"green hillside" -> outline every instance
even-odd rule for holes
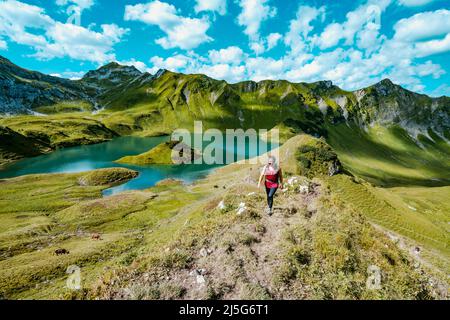
[[[102,198],[99,192],[122,176],[127,180],[133,172],[107,170],[76,174],[36,175],[3,180],[0,196],[3,223],[0,232],[0,293],[4,298],[175,299],[211,299],[226,298],[259,299],[418,299],[444,298],[447,293],[441,289],[447,283],[440,271],[408,254],[409,247],[399,247],[390,239],[389,234],[372,226],[372,212],[380,209],[377,201],[366,202],[366,206],[340,195],[340,190],[334,190],[337,180],[347,181],[339,184],[349,191],[364,187],[341,175],[330,178],[319,171],[310,172],[314,180],[299,177],[287,184],[287,191],[278,193],[274,216],[263,215],[264,194],[256,189],[258,166],[238,163],[221,168],[207,178],[189,186],[167,181],[147,190],[122,193],[108,198]],[[284,165],[286,178],[295,177],[302,172],[303,165],[290,151],[313,147],[332,153],[323,142],[306,135],[299,135],[285,142],[280,151],[281,160]],[[67,277],[65,266],[75,264],[82,268],[83,290],[78,292],[68,290],[64,285]],[[365,285],[372,264],[383,270],[380,290],[369,290]],[[448,252],[425,242],[421,253],[425,257],[436,249],[440,263],[448,257]],[[245,203],[245,211],[238,215],[236,209],[240,203]],[[65,249],[68,254],[56,255],[56,249]],[[300,193],[299,185],[309,188],[307,192]],[[366,194],[375,197],[376,193],[367,188]],[[18,196],[27,200],[19,203],[15,200]],[[224,208],[217,207],[221,201]]]
[[[248,81],[232,84],[198,74],[188,75],[162,70],[153,75],[113,63],[91,71],[78,81],[60,79],[23,69],[0,57],[0,84],[4,84],[5,95],[0,97],[0,166],[67,147],[103,142],[125,135],[148,136],[170,135],[177,128],[192,129],[194,121],[201,120],[205,129],[280,129],[280,155],[287,188],[277,193],[275,215],[264,215],[265,193],[255,188],[260,168],[256,165],[237,163],[225,166],[188,186],[170,178],[146,190],[125,192],[103,198],[102,191],[136,177],[138,172],[126,169],[110,168],[81,173],[29,175],[0,180],[0,298],[164,299],[448,299],[450,263],[449,239],[450,203],[450,97],[433,98],[406,90],[386,79],[369,87],[352,92],[342,90],[328,81],[312,83],[291,83],[287,81]],[[130,154],[117,162],[141,165],[169,162],[173,145],[164,143],[140,155]],[[83,290],[74,293],[65,287],[66,266],[79,265],[83,273]],[[381,271],[381,288],[369,291],[366,282],[374,265]],[[246,209],[238,214],[241,203]]]

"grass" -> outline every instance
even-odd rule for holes
[[[77,228],[78,220],[71,232],[66,224],[60,220],[56,213],[82,201],[101,197],[101,191],[111,186],[115,181],[97,176],[104,184],[96,186],[90,186],[80,185],[79,180],[85,174],[55,174],[51,175],[31,175],[1,181],[0,212],[2,223],[0,238],[0,251],[1,279],[0,296],[9,297],[47,281],[55,281],[61,277],[65,277],[65,268],[71,264],[83,265],[96,262],[100,259],[113,256],[119,252],[126,251],[129,244],[136,241],[131,236],[124,236],[114,233],[102,236],[102,241],[94,242],[90,237],[90,233],[94,230],[82,230]],[[60,247],[69,250],[70,254],[66,256],[55,256],[54,251]],[[126,178],[131,173],[120,170],[115,177],[121,174]],[[107,172],[107,176],[111,176],[112,169]]]
[[[91,112],[94,110],[92,104],[85,101],[64,101],[51,105],[45,106],[41,106],[34,109],[37,113],[48,114],[68,113],[79,112]]]
[[[448,235],[448,225],[449,217],[447,208],[450,204],[450,187],[427,188],[423,187],[399,187],[386,189],[353,182],[351,178],[344,176],[337,176],[330,179],[329,183],[331,190],[347,203],[367,217],[370,221],[415,241],[429,250],[434,262],[444,267],[444,272],[449,272],[450,268],[449,261],[450,252],[449,247],[450,239]]]
[[[292,297],[323,299],[422,299],[429,298],[426,287],[426,279],[411,270],[410,259],[382,234],[372,228],[363,215],[349,207],[338,197],[331,195],[324,195],[319,200],[317,211],[308,223],[301,223],[285,230],[289,234],[282,244],[284,253],[282,264],[276,273],[274,281],[278,286],[290,288]],[[368,268],[373,265],[381,270],[381,288],[377,290],[372,290],[366,286],[368,275]]]
[[[47,116],[18,116],[10,118],[5,118],[0,120],[0,125],[7,127],[24,136],[32,141],[48,144],[53,149],[62,147],[75,146],[85,144],[90,144],[102,142],[109,140],[118,135],[99,121],[94,119],[89,113],[69,113]]]
[[[448,185],[450,181],[450,152],[449,145],[445,143],[433,132],[434,140],[419,136],[418,140],[414,140],[406,131],[397,126],[385,127],[377,126],[371,127],[364,131],[352,125],[342,124],[328,128],[329,135],[327,140],[334,149],[347,170],[356,175],[376,185],[387,187],[407,185],[437,186]]]
[[[118,163],[133,164],[138,165],[161,164],[167,164],[171,165],[175,163],[182,162],[187,162],[191,163],[198,154],[195,150],[184,144],[180,144],[180,142],[176,141],[170,141],[168,142],[164,142],[160,144],[148,151],[144,153],[134,156],[126,156],[121,158],[116,161]],[[190,154],[183,155],[185,150],[189,150]],[[174,150],[176,146],[177,150]]]
[[[264,195],[247,196],[257,191],[255,186],[259,173],[258,165],[238,163],[218,169],[206,178],[188,186],[174,181],[167,181],[147,190],[127,192],[104,198],[100,192],[110,186],[135,176],[133,171],[118,169],[97,170],[90,173],[34,175],[0,181],[0,253],[0,296],[7,298],[131,298],[140,299],[209,298],[341,298],[345,299],[412,298],[429,298],[434,293],[425,283],[429,273],[420,274],[409,256],[368,222],[374,222],[424,244],[424,252],[437,252],[439,259],[429,261],[443,270],[448,266],[448,238],[443,230],[447,207],[443,189],[434,192],[403,187],[394,190],[396,197],[391,205],[386,198],[386,190],[356,183],[348,176],[329,177],[320,170],[310,174],[322,185],[321,199],[311,200],[290,191],[285,194],[279,193],[276,203],[288,207],[289,212],[281,213],[280,224],[288,218],[290,222],[279,230],[263,216]],[[302,164],[294,151],[314,154],[310,159],[313,168],[324,159],[316,156],[332,152],[325,142],[307,135],[298,135],[288,140],[280,149],[281,162],[286,176],[302,173]],[[384,290],[377,292],[366,291],[367,266],[376,263],[383,271]],[[81,266],[83,290],[74,292],[65,287],[66,270],[69,265]],[[198,292],[189,282],[191,270],[205,266],[215,276],[208,275],[205,287]],[[274,248],[265,265],[252,254],[267,247]],[[236,215],[236,207],[243,201],[249,209],[242,215]],[[414,196],[424,194],[429,201],[413,203]],[[56,256],[55,249],[68,249],[69,255]],[[202,248],[212,248],[207,257],[198,256]],[[273,231],[289,233],[289,237],[273,237]],[[261,275],[274,286],[260,283],[255,279]],[[413,206],[418,210],[406,215],[405,205]],[[227,210],[217,210],[220,200],[225,200]],[[265,267],[270,268],[269,277],[260,274]],[[92,234],[100,234],[101,240],[92,239]]]

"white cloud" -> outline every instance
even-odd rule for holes
[[[317,56],[311,61],[307,63],[302,65],[300,68],[288,71],[286,75],[288,79],[296,82],[303,81],[315,81],[323,78],[323,74],[328,71],[340,62],[343,58],[345,54],[344,50],[340,48],[336,49],[336,50],[322,54]]]
[[[82,78],[86,73],[85,71],[77,71],[79,72],[73,71],[64,71],[61,75],[61,77],[66,78],[72,80],[78,80]]]
[[[307,49],[308,37],[309,33],[313,30],[312,22],[317,19],[324,19],[325,15],[325,7],[316,8],[309,6],[299,6],[296,14],[296,18],[290,21],[289,30],[285,36],[284,39],[285,44],[291,48],[291,54],[299,54]]]
[[[142,72],[150,72],[150,69],[144,62],[136,60],[133,58],[134,59],[119,61],[119,64],[129,66],[133,66],[137,69]]]
[[[210,77],[217,79],[222,79],[227,81],[232,82],[240,81],[245,79],[245,66],[236,66],[225,64],[217,64],[215,65],[205,65],[199,68],[198,72],[208,75]]]
[[[442,35],[450,33],[450,11],[443,9],[441,10],[419,13],[411,17],[400,20],[394,26],[395,34],[394,39],[401,41],[414,41]]]
[[[238,24],[245,27],[244,32],[249,38],[252,41],[258,41],[260,37],[259,30],[262,22],[270,18],[274,17],[277,13],[277,9],[267,4],[268,0],[240,0],[238,3],[242,10],[237,19]]]
[[[322,49],[330,48],[331,47],[336,46],[341,38],[343,32],[343,28],[341,24],[337,23],[332,23],[327,26],[323,32],[318,40],[319,47]]]
[[[56,4],[60,6],[64,6],[72,4],[73,5],[75,5],[81,8],[82,10],[91,8],[94,4],[94,0],[56,0]]]
[[[316,41],[320,48],[323,49],[329,48],[337,45],[341,40],[345,40],[345,45],[349,46],[354,44],[356,38],[358,47],[365,49],[372,48],[370,49],[375,50],[377,45],[380,45],[383,39],[379,36],[379,32],[381,25],[381,13],[387,8],[391,1],[391,0],[370,0],[353,11],[347,12],[346,19],[343,23],[332,23],[328,25]]]
[[[282,35],[279,33],[272,33],[268,35],[267,40],[267,50],[270,50],[278,45],[279,41],[282,39]]]
[[[157,56],[152,57],[150,60],[153,66],[150,70],[151,73],[156,73],[160,69],[166,69],[174,72],[178,72],[183,69],[187,68],[189,63],[192,63],[192,59],[186,55],[179,54],[172,56],[164,59],[164,58]]]
[[[450,33],[449,33],[442,39],[437,39],[428,41],[420,42],[414,44],[414,50],[416,54],[417,57],[424,57],[436,54],[450,51]]]
[[[256,58],[248,58],[245,65],[248,77],[248,78],[255,81],[259,81],[269,79],[279,79],[283,78],[283,73],[285,69],[284,61],[281,59],[278,60],[271,58],[256,57]]]
[[[0,1],[0,36],[3,36],[16,43],[30,46],[36,51],[33,55],[40,59],[49,59],[57,57],[68,57],[79,60],[96,62],[100,64],[110,60],[114,60],[113,46],[120,41],[127,30],[119,27],[113,24],[109,24],[102,25],[100,32],[71,24],[58,22],[49,17],[42,8],[30,5],[14,0]]]
[[[400,57],[411,60],[436,54],[450,51],[450,11],[442,9],[430,12],[425,12],[416,14],[408,18],[403,19],[397,22],[394,26],[395,33],[392,39],[388,40],[380,51],[380,54],[385,56],[390,60],[396,61]]]
[[[28,32],[27,29],[33,28],[38,29],[44,29],[50,27],[54,22],[49,16],[45,15],[45,11],[41,8],[13,0],[7,0],[9,1],[0,2],[0,34],[13,41],[21,44],[33,46],[40,45],[45,45],[46,41],[45,37]]]
[[[112,47],[119,42],[122,37],[128,30],[121,28],[116,25],[101,25],[101,32],[97,32],[76,25],[57,22],[47,30],[46,34],[49,40],[44,46],[37,46],[35,56],[42,59],[48,59],[67,56],[77,60],[84,60],[97,62],[101,64],[111,60],[115,60],[115,56],[112,52]]]
[[[0,50],[6,50],[8,47],[7,42],[1,39],[0,40]]]
[[[262,41],[256,42],[250,42],[249,45],[250,48],[257,56],[260,55],[265,52],[266,49],[265,46],[263,39]]]
[[[196,4],[194,8],[195,12],[198,13],[204,11],[210,11],[217,12],[221,15],[225,15],[227,11],[227,0],[196,0]]]
[[[240,64],[242,61],[244,57],[244,52],[238,47],[234,46],[230,46],[230,47],[224,49],[216,50],[210,50],[208,53],[210,60],[213,64]]]
[[[154,41],[166,49],[175,48],[177,47],[186,50],[192,49],[198,47],[201,43],[213,41],[206,33],[210,27],[210,23],[206,17],[200,19],[183,17],[178,15],[175,6],[164,2],[157,1],[153,1],[145,4],[127,5],[125,8],[125,14],[124,19],[128,21],[140,21],[150,25],[156,25],[167,35]]]
[[[249,42],[253,56],[246,53],[236,45],[218,50],[209,50],[207,57],[190,54],[174,56],[166,59],[158,57],[151,60],[154,65],[180,72],[191,73],[203,73],[214,78],[235,82],[249,79],[257,81],[268,79],[285,79],[295,82],[310,82],[322,80],[331,80],[337,85],[348,90],[356,90],[370,85],[387,77],[409,89],[421,92],[425,90],[422,78],[429,77],[436,79],[441,78],[445,71],[440,65],[430,61],[423,62],[416,59],[433,54],[450,50],[450,36],[443,21],[431,24],[415,34],[412,39],[404,36],[408,34],[405,30],[410,25],[414,26],[420,20],[415,15],[395,24],[394,35],[390,39],[381,33],[381,14],[391,2],[387,0],[380,2],[381,7],[373,7],[374,0],[370,0],[347,14],[343,23],[332,22],[324,27],[320,33],[315,32],[316,22],[323,22],[326,14],[324,7],[316,8],[308,6],[300,6],[295,17],[289,24],[289,30],[283,37],[275,32],[263,38],[258,31],[256,40]],[[265,52],[278,43],[283,38],[290,51],[283,56],[277,59],[257,55]],[[438,20],[446,15],[441,9],[426,17]],[[318,48],[329,49],[325,51],[317,51]]]
[[[404,6],[411,7],[415,7],[422,6],[433,2],[436,0],[398,0],[399,4]]]

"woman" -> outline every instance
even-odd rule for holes
[[[270,156],[267,165],[264,166],[261,173],[258,184],[258,188],[260,187],[262,181],[264,177],[265,181],[265,187],[267,195],[267,199],[268,207],[267,211],[271,216],[273,213],[273,199],[278,187],[283,188],[283,181],[282,170],[278,166],[275,156]]]

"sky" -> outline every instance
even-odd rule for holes
[[[346,90],[356,90],[373,84],[386,78],[411,90],[435,96],[450,95],[450,0],[347,0],[331,1],[309,0],[155,0],[0,0],[0,55],[25,68],[71,79],[81,78],[84,73],[112,61],[134,66],[144,72],[156,73],[159,68],[186,73],[201,73],[233,83],[246,80],[284,79],[294,82],[308,82],[328,80]]]

